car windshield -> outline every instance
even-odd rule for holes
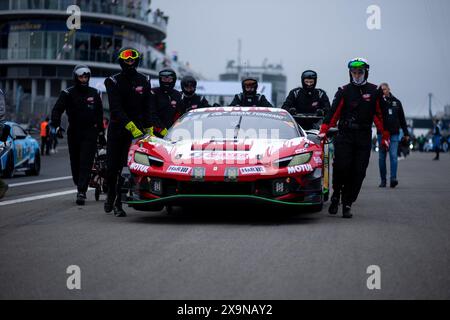
[[[287,114],[274,112],[234,111],[219,112],[194,112],[186,114],[173,125],[165,139],[170,141],[193,140],[207,140],[214,141],[244,139],[282,139],[289,140],[300,136],[301,134],[292,118]]]

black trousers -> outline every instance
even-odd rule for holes
[[[77,186],[78,192],[86,192],[88,188],[93,164],[97,146],[97,142],[98,132],[96,128],[83,129],[73,128],[69,128],[67,136],[68,138],[68,143],[72,175],[74,184]]]
[[[49,136],[43,137],[42,135],[41,138],[41,155],[49,155],[49,153],[51,145],[51,140]]]
[[[366,171],[368,166],[371,152],[371,130],[340,130],[334,141],[335,153],[333,165],[333,197],[337,197],[342,196],[342,203],[350,205],[355,202],[359,194],[364,179],[366,175]]]
[[[120,191],[123,184],[121,177],[123,167],[127,165],[127,159],[128,153],[132,140],[131,134],[126,130],[122,128],[114,128],[114,126],[109,126],[107,138],[107,174],[108,196],[108,201],[112,202],[121,203],[121,198]]]

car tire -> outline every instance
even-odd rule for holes
[[[41,166],[41,162],[40,153],[37,151],[36,150],[35,156],[35,160],[33,164],[33,167],[26,171],[26,175],[31,176],[38,176],[40,173]]]
[[[6,165],[6,166],[3,172],[3,177],[6,178],[11,178],[13,177],[15,172],[14,161],[12,151],[8,154]]]

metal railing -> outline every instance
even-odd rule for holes
[[[108,14],[121,16],[141,21],[158,26],[166,32],[167,29],[168,17],[163,15],[161,11],[157,10],[152,12],[144,5],[143,7],[141,0],[136,1],[128,0],[8,0],[2,0],[0,3],[0,11],[7,10],[57,10],[66,12],[67,8],[72,5],[76,5],[80,7],[81,11],[96,13]]]

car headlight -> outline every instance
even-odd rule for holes
[[[310,153],[305,153],[294,156],[290,162],[289,162],[288,166],[295,166],[304,164],[309,162],[312,156],[312,152],[308,152]]]
[[[310,153],[305,153],[297,155],[279,159],[274,161],[274,165],[275,165],[281,168],[283,167],[290,166],[294,166],[304,164],[309,162],[312,156],[312,152],[308,152]]]
[[[148,155],[143,153],[136,152],[134,156],[134,159],[136,163],[143,164],[143,165],[150,166],[150,161]]]
[[[134,156],[134,158],[135,162],[143,165],[150,166],[155,166],[160,167],[163,165],[164,161],[161,159],[142,153],[138,152],[136,152]]]

